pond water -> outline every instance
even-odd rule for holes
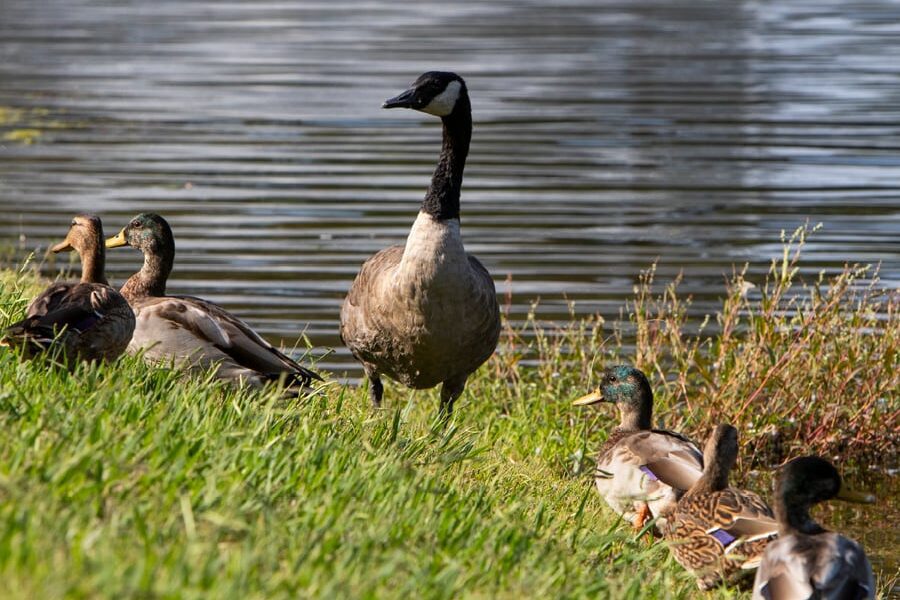
[[[322,366],[354,377],[358,371],[336,336],[339,304],[362,260],[388,244],[402,241],[416,213],[440,146],[440,128],[435,119],[408,111],[382,111],[379,105],[427,69],[456,70],[468,80],[476,125],[463,191],[463,231],[467,246],[493,272],[500,292],[512,291],[511,317],[520,320],[537,297],[543,318],[565,318],[567,300],[576,300],[576,311],[616,316],[640,272],[658,258],[658,278],[668,281],[681,270],[698,315],[714,310],[732,265],[750,261],[758,274],[780,250],[779,233],[808,221],[824,223],[807,248],[804,270],[836,269],[846,262],[880,263],[884,285],[900,285],[900,7],[889,3],[839,0],[699,3],[685,0],[388,2],[226,2],[200,1],[2,0],[0,15],[0,239],[28,251],[63,237],[71,214],[84,210],[101,214],[111,235],[139,211],[157,211],[171,220],[179,250],[170,290],[212,298],[238,313],[271,339],[291,346],[304,331],[320,353],[335,347]],[[138,266],[137,253],[124,250],[109,255],[110,276],[119,282]]]

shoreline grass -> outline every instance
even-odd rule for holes
[[[899,293],[878,288],[877,279],[856,268],[804,284],[796,276],[803,231],[785,241],[786,253],[753,288],[738,271],[726,290],[721,313],[698,334],[690,334],[686,303],[674,283],[656,292],[652,269],[644,275],[621,323],[590,317],[551,327],[537,319],[504,332],[498,352],[472,379],[448,428],[436,425],[437,391],[411,392],[389,384],[385,409],[372,411],[365,390],[330,384],[321,394],[298,402],[281,399],[277,393],[230,389],[208,377],[187,379],[127,356],[113,366],[81,365],[71,374],[52,369],[44,358],[22,363],[12,351],[0,354],[0,597],[206,597],[229,598],[314,597],[559,597],[688,598],[698,596],[694,582],[669,556],[664,544],[639,539],[608,510],[591,483],[592,455],[615,420],[611,410],[577,410],[569,402],[592,385],[592,374],[609,361],[634,362],[647,372],[657,393],[656,421],[699,437],[721,419],[739,426],[743,448],[735,483],[768,492],[768,466],[780,458],[810,452],[847,457],[852,465],[891,468],[896,460],[900,347]],[[0,272],[0,325],[18,318],[41,282],[27,270]],[[875,565],[881,591],[895,589],[898,573],[895,555]],[[705,598],[747,598],[750,594],[720,588]],[[633,351],[624,341],[633,333]]]

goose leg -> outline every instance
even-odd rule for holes
[[[440,414],[445,418],[449,418],[452,412],[453,404],[458,397],[463,393],[465,386],[467,375],[463,375],[448,379],[443,382],[441,390],[440,409]]]
[[[369,381],[369,396],[373,406],[373,408],[380,408],[383,394],[383,386],[379,374],[375,371],[366,369],[366,374]]]

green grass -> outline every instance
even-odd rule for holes
[[[317,397],[291,402],[271,393],[232,390],[205,378],[183,381],[172,371],[154,370],[127,356],[111,367],[83,365],[70,375],[41,360],[22,363],[12,351],[0,351],[0,596],[5,598],[70,597],[225,598],[324,597],[564,597],[677,598],[697,596],[694,583],[669,556],[664,544],[639,539],[615,519],[592,487],[590,455],[613,420],[611,411],[574,410],[568,403],[591,385],[591,372],[623,353],[622,331],[636,331],[638,361],[659,387],[658,415],[667,424],[701,435],[719,418],[740,424],[747,453],[735,480],[743,483],[774,427],[783,432],[777,443],[787,455],[830,413],[855,426],[811,438],[816,449],[843,448],[847,456],[866,460],[868,443],[883,451],[891,441],[885,426],[896,425],[897,407],[887,394],[898,389],[898,301],[852,271],[803,290],[788,271],[782,279],[778,263],[762,298],[729,290],[716,332],[701,338],[684,334],[684,304],[672,287],[657,298],[648,279],[639,289],[624,322],[615,326],[594,318],[552,327],[534,322],[505,334],[499,353],[472,379],[448,428],[436,425],[437,391],[412,393],[389,384],[385,410],[371,411],[364,390],[330,384]],[[19,317],[40,283],[28,272],[0,273],[0,325]],[[791,398],[820,388],[823,392],[799,410]],[[723,588],[706,597],[749,597]],[[878,573],[884,586],[898,573]],[[838,403],[828,395],[843,390]]]

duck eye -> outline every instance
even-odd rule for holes
[[[142,227],[142,223],[139,220],[135,220],[130,223],[130,227],[137,229],[139,229]]]
[[[614,383],[617,381],[617,377],[615,375],[611,374],[607,377],[607,378],[610,383]]]

